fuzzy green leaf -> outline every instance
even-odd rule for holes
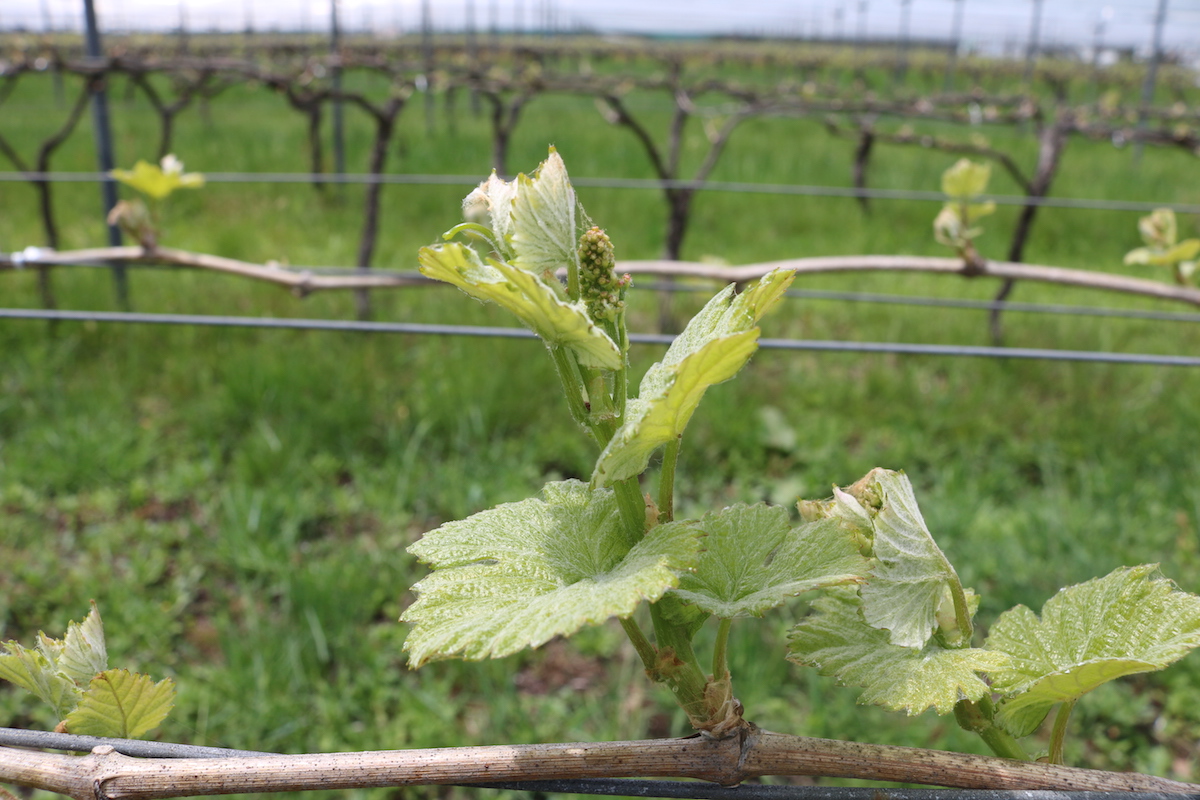
[[[989,686],[976,674],[999,668],[1007,659],[1003,654],[978,648],[947,649],[931,643],[921,648],[903,647],[890,643],[887,632],[867,624],[862,615],[860,598],[852,591],[834,590],[813,602],[816,613],[802,620],[789,635],[789,660],[815,668],[823,675],[835,677],[842,685],[863,687],[859,702],[916,715],[932,706],[939,715],[950,712],[961,698],[976,701],[989,692]]]
[[[976,163],[964,158],[957,162],[943,173],[941,181],[943,193],[955,199],[969,199],[981,194],[986,190],[990,177],[990,165],[985,163]]]
[[[874,528],[873,553],[877,562],[867,583],[861,590],[864,617],[871,626],[890,631],[891,644],[918,648],[924,646],[937,626],[936,613],[947,587],[960,581],[951,564],[935,542],[921,515],[910,483],[905,473],[876,469],[867,477],[866,484],[882,501],[873,520]]]
[[[718,293],[690,322],[669,348],[662,361],[651,366],[641,381],[638,398],[628,403],[625,421],[599,457],[592,479],[595,484],[603,486],[642,473],[655,450],[682,434],[708,387],[732,378],[745,365],[756,350],[759,331],[756,324],[781,298],[794,277],[792,270],[775,270],[762,278],[754,287],[736,296],[731,285]]]
[[[560,297],[558,293],[534,274],[504,262],[489,259],[485,264],[472,249],[457,243],[448,243],[422,248],[419,253],[420,270],[428,277],[450,283],[475,298],[498,304],[517,316],[521,322],[547,342],[564,346],[572,350],[580,364],[612,370],[620,369],[622,358],[616,345],[606,333],[594,324],[587,314],[583,303],[571,303]]]
[[[641,397],[628,401],[625,420],[599,457],[592,480],[601,487],[644,472],[654,451],[679,436],[685,428],[708,387],[732,378],[745,364],[757,349],[758,330],[754,329],[715,340],[671,368],[666,385],[658,385],[648,395],[644,381]]]
[[[1156,575],[1156,564],[1119,569],[1106,576],[1061,590],[1043,606],[1040,620],[1030,609],[1021,605],[1003,614],[992,627],[984,647],[1009,655],[1009,666],[991,674],[994,689],[1011,696],[1001,704],[998,720],[1018,736],[1033,731],[1054,704],[1074,699],[1108,681],[1130,674],[1163,669],[1200,645],[1200,597],[1178,590],[1173,582]]]
[[[76,704],[80,691],[73,681],[57,669],[53,661],[40,651],[27,649],[14,641],[3,643],[6,653],[0,656],[0,679],[6,680],[32,693],[44,702],[50,705],[58,719],[64,718]]]
[[[55,639],[43,633],[38,634],[36,649],[29,650],[13,640],[3,644],[6,655],[0,655],[0,679],[7,680],[31,692],[52,707],[60,721],[75,707],[81,692],[79,687],[107,668],[107,657],[102,622],[95,603],[83,623],[70,622],[64,640]]]
[[[578,265],[579,231],[577,227],[577,198],[567,176],[565,165],[555,149],[551,148],[548,157],[531,176],[517,175],[515,197],[512,202],[511,243],[515,256],[514,265],[538,274],[552,273],[571,264]]]
[[[147,675],[131,673],[123,668],[104,671],[93,678],[80,700],[78,707],[65,718],[64,727],[69,733],[104,737],[137,738],[153,729],[166,717],[174,704],[175,690],[174,683],[167,678],[156,683]]]
[[[63,648],[57,660],[58,668],[69,678],[79,685],[88,683],[95,676],[108,668],[106,646],[101,618],[95,603],[83,623],[69,622],[67,633],[63,641]]]
[[[1126,254],[1124,261],[1126,265],[1140,264],[1158,266],[1172,266],[1177,263],[1195,258],[1200,252],[1200,239],[1189,239],[1165,249],[1138,248]]]
[[[694,568],[699,548],[697,532],[686,528],[659,526],[629,549],[613,492],[593,490],[577,480],[547,484],[543,496],[501,506],[440,526],[408,549],[435,570],[413,588],[419,597],[401,619],[414,624],[404,644],[413,668],[435,658],[459,656],[469,659],[502,657],[615,616],[628,617],[642,600],[654,601],[679,583],[679,573]]]
[[[739,504],[707,515],[697,521],[670,524],[689,525],[704,533],[703,550],[695,572],[683,576],[674,595],[722,618],[761,616],[768,610],[784,603],[787,598],[815,589],[858,581],[866,572],[867,562],[858,552],[852,540],[834,520],[824,520],[793,527],[784,508],[761,504],[749,506]]]
[[[172,155],[167,155],[156,165],[140,160],[136,163],[133,170],[113,169],[111,173],[114,178],[157,200],[162,200],[179,188],[198,188],[204,186],[204,175],[197,173],[183,173],[183,163]]]

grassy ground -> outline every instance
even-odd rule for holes
[[[179,707],[160,732],[164,739],[284,752],[632,737],[685,732],[685,721],[647,681],[614,625],[504,661],[404,668],[398,617],[421,570],[403,551],[408,543],[439,522],[534,493],[547,480],[588,474],[594,453],[569,420],[543,349],[530,342],[8,321],[0,327],[0,637],[28,640],[39,627],[57,635],[96,598],[105,617],[114,662],[178,679]],[[969,585],[983,593],[982,622],[1018,601],[1037,608],[1056,588],[1130,563],[1157,562],[1187,590],[1200,591],[1199,375],[1183,369],[963,359],[762,352],[739,380],[712,390],[689,430],[680,468],[682,513],[697,513],[732,501],[821,496],[878,465],[908,470],[931,527]],[[867,215],[852,200],[701,194],[686,254],[737,263],[809,254],[938,252],[929,227],[936,205],[876,202]],[[219,184],[178,198],[167,211],[167,244],[242,258],[305,264],[351,264],[358,233],[359,191]],[[928,715],[909,720],[854,706],[854,693],[783,662],[782,635],[803,604],[759,622],[736,625],[732,672],[750,717],[770,730],[981,751],[952,722]],[[1095,694],[1078,707],[1070,761],[1195,779],[1200,661],[1193,657],[1163,674]],[[175,150],[192,170],[298,171],[304,168],[303,121],[261,91],[235,88],[213,103],[207,122],[194,112],[181,119]],[[795,300],[766,323],[764,335],[986,344],[986,320],[975,312]],[[645,158],[628,132],[605,127],[587,100],[547,96],[532,103],[519,129],[510,163],[528,170],[556,143],[576,176],[649,177]],[[715,179],[846,185],[852,144],[829,138],[813,121],[775,119],[750,122],[736,134]],[[350,297],[293,298],[278,290],[221,277],[157,270],[132,275],[134,305],[144,311],[350,317]],[[1193,160],[1181,153],[1147,152],[1140,166],[1109,146],[1077,142],[1068,151],[1056,194],[1196,202]],[[1007,343],[1025,346],[1194,354],[1200,331],[1183,323],[1008,315]],[[1136,241],[1136,213],[1046,210],[1027,251],[1029,261],[1113,270]],[[440,110],[428,135],[419,95],[405,112],[391,166],[398,172],[485,174],[488,132],[461,100],[454,126]],[[464,187],[387,188],[378,266],[411,270],[416,249],[456,221]],[[653,192],[583,190],[591,217],[609,229],[621,258],[653,257],[660,245],[662,208]],[[379,319],[507,324],[500,316],[445,289],[374,295]],[[995,285],[926,277],[856,276],[805,280],[803,287],[987,298]],[[924,151],[880,149],[870,178],[873,186],[933,189],[952,158]],[[46,84],[27,83],[9,103],[0,129],[29,150],[36,132],[56,125]],[[60,184],[55,191],[66,247],[101,243],[95,188]],[[31,190],[0,183],[0,247],[13,250],[41,242]],[[149,154],[156,133],[150,113],[113,86],[121,163]],[[80,269],[54,275],[62,308],[111,308],[113,292],[106,272]],[[1099,294],[1021,285],[1016,299],[1160,307]],[[0,724],[53,725],[30,701],[0,686]],[[34,275],[3,275],[3,306],[37,306]],[[1001,208],[979,243],[987,255],[1001,255],[1016,212]],[[56,169],[91,169],[93,164],[85,129],[64,148]],[[351,169],[365,162],[366,122],[350,115]],[[987,132],[1031,163],[1034,145],[1011,131]],[[635,327],[652,327],[655,299],[636,297]],[[634,354],[640,370],[661,352],[645,347]],[[697,308],[702,296],[680,295],[679,311]],[[995,190],[1014,190],[998,173]]]

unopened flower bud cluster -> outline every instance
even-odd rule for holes
[[[618,279],[614,272],[615,259],[613,246],[607,234],[599,227],[592,227],[581,236],[578,253],[580,262],[580,291],[590,316],[597,321],[615,321],[625,304],[621,297],[623,290],[632,283],[632,277],[627,274]]]

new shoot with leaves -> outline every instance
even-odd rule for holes
[[[941,181],[942,192],[949,198],[935,219],[933,225],[935,238],[940,243],[953,248],[971,268],[978,266],[981,260],[972,241],[982,233],[982,229],[974,226],[980,218],[992,214],[995,210],[995,202],[977,203],[973,201],[985,192],[990,178],[990,165],[973,162],[967,159],[961,159],[943,173]]]
[[[1146,245],[1128,252],[1123,259],[1128,266],[1134,264],[1170,267],[1176,282],[1182,285],[1191,283],[1200,255],[1200,239],[1190,238],[1181,242],[1177,241],[1177,226],[1175,212],[1169,208],[1160,208],[1139,220],[1138,229]]]
[[[100,615],[94,604],[84,623],[70,622],[64,639],[58,640],[39,632],[36,646],[31,649],[11,640],[0,645],[0,677],[30,692],[48,704],[58,720],[56,731],[103,737],[138,738],[158,726],[173,707],[175,688],[169,678],[155,683],[149,676],[107,667],[108,657]]]
[[[158,166],[140,159],[132,170],[114,169],[111,173],[113,177],[149,198],[151,202],[150,208],[142,199],[120,200],[109,212],[108,223],[119,227],[148,251],[152,251],[157,245],[160,234],[160,208],[163,201],[179,188],[198,188],[204,186],[204,176],[198,173],[184,173],[182,162],[172,154],[162,158]]]
[[[628,389],[626,306],[629,281],[614,274],[612,244],[584,213],[556,151],[536,171],[507,183],[493,174],[463,202],[467,218],[419,256],[423,273],[456,286],[474,298],[503,306],[542,338],[554,360],[570,412],[599,449],[590,480],[547,483],[538,497],[499,506],[431,530],[409,550],[434,570],[413,588],[418,597],[401,618],[412,626],[404,645],[413,668],[439,658],[499,658],[617,617],[652,678],[668,687],[697,730],[718,739],[748,730],[726,662],[733,620],[760,616],[802,594],[824,590],[787,639],[787,658],[863,690],[860,700],[911,714],[950,714],[1003,757],[1029,759],[1019,738],[1033,733],[1057,705],[1050,759],[1060,761],[1069,712],[1081,695],[1113,677],[1163,668],[1200,645],[1200,598],[1179,590],[1148,566],[1118,570],[1109,576],[1060,591],[1037,616],[1020,606],[1001,616],[982,645],[975,644],[974,619],[980,598],[965,586],[926,526],[909,479],[902,473],[878,468],[826,500],[799,502],[796,511],[766,504],[732,505],[694,519],[675,519],[674,484],[684,433],[708,387],[734,377],[758,348],[759,320],[781,300],[794,274],[776,270],[739,293],[730,285],[713,296],[642,378],[635,397]],[[939,237],[973,258],[971,222],[992,209],[969,202],[986,188],[988,169],[963,160],[943,177],[951,199],[940,216]],[[709,618],[717,619],[712,658],[702,663],[692,645]],[[658,451],[663,451],[657,498],[643,495],[644,474]],[[634,611],[647,602],[652,633],[642,630]]]

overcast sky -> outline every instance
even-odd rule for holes
[[[747,0],[737,3],[724,0],[428,0],[435,30],[464,29],[473,18],[475,28],[531,31],[548,28],[567,31],[583,28],[600,31],[670,34],[725,33],[798,35],[895,37],[901,28],[904,3],[909,2],[912,36],[949,38],[957,4],[962,3],[964,40],[991,47],[1020,46],[1030,38],[1036,8],[1041,7],[1040,38],[1043,42],[1089,44],[1098,38],[1105,43],[1150,48],[1155,14],[1161,0]],[[94,0],[103,28],[173,29],[184,19],[188,30],[295,29],[327,28],[332,0]],[[336,0],[345,29],[370,30],[383,34],[420,29],[422,0]],[[59,27],[80,27],[84,0],[0,0],[0,29]],[[1200,50],[1200,0],[1166,0],[1164,43],[1169,49]]]

